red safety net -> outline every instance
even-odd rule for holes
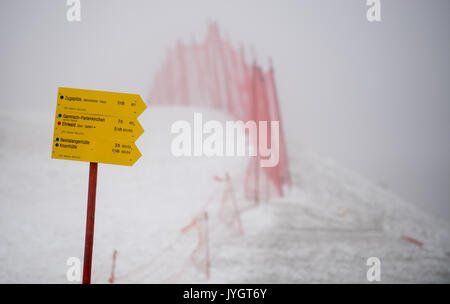
[[[210,276],[210,268],[209,249],[208,216],[208,212],[202,212],[193,219],[191,223],[182,229],[182,233],[186,233],[193,230],[197,233],[197,244],[190,257],[192,264],[200,271],[206,274],[208,280]]]
[[[150,94],[151,105],[192,105],[208,107],[224,111],[238,120],[245,121],[267,121],[267,142],[270,143],[271,133],[271,126],[270,121],[279,121],[280,132],[279,137],[279,163],[273,167],[261,167],[259,156],[252,157],[245,178],[245,193],[247,198],[257,201],[270,199],[270,188],[274,189],[277,196],[283,196],[283,186],[291,184],[288,161],[287,150],[274,76],[274,70],[271,63],[268,71],[264,71],[254,60],[252,64],[246,63],[244,48],[236,49],[227,40],[222,37],[216,24],[211,24],[208,29],[205,42],[186,44],[179,42],[174,49],[168,50],[166,59],[156,75]],[[259,150],[258,143],[258,135],[251,144]]]
[[[150,95],[151,105],[178,106],[197,106],[211,108],[226,112],[234,118],[243,121],[267,122],[267,140],[272,150],[276,149],[271,142],[271,121],[279,121],[279,163],[273,167],[261,167],[259,156],[251,157],[244,177],[231,177],[225,169],[223,175],[213,177],[217,186],[201,211],[196,214],[188,225],[182,228],[178,237],[158,254],[154,256],[146,263],[119,276],[115,276],[116,254],[114,252],[110,283],[133,280],[138,281],[177,282],[196,277],[190,268],[210,279],[211,256],[217,242],[227,237],[239,236],[244,234],[243,224],[241,220],[241,212],[256,206],[255,202],[268,200],[274,195],[283,197],[283,187],[291,184],[285,138],[281,117],[272,63],[266,72],[254,61],[250,64],[246,62],[243,46],[237,49],[221,36],[217,25],[210,24],[204,42],[187,44],[179,42],[174,49],[168,50],[166,59],[155,77]],[[248,143],[259,150],[259,134]],[[179,272],[168,272],[166,266],[175,263]]]

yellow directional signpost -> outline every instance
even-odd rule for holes
[[[144,131],[142,127],[135,118],[120,117],[84,114],[59,111],[55,118],[55,129],[59,135],[63,134],[67,136],[76,135],[100,138],[118,138],[133,141],[137,139]]]
[[[140,114],[146,109],[146,105],[138,94],[133,94],[66,88],[59,87],[53,137],[52,158],[90,162],[89,184],[83,274],[83,284],[90,284],[91,274],[96,192],[98,163],[114,164],[132,166],[142,155],[134,143],[144,131],[137,119]]]
[[[136,118],[145,110],[146,106],[139,95],[135,94],[118,93],[77,89],[59,88],[58,93],[52,152],[52,158],[73,160],[123,165],[133,165],[141,155],[134,143],[144,131]]]

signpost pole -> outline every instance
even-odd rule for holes
[[[98,163],[90,162],[89,177],[88,199],[87,208],[86,228],[85,241],[84,261],[83,268],[83,284],[90,284],[91,280],[92,255],[93,249],[94,226],[95,218],[96,187],[97,185],[97,175]]]
[[[94,231],[98,162],[102,163],[131,166],[142,156],[135,143],[136,139],[145,131],[136,119],[147,107],[141,97],[137,94],[133,94],[66,88],[59,87],[57,101],[51,158],[90,162],[84,255],[83,274],[82,284],[91,284],[91,277]]]

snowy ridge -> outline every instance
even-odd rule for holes
[[[194,109],[174,109],[151,107],[139,119],[146,131],[136,143],[144,156],[132,168],[106,165],[99,166],[99,176],[94,253],[93,282],[106,283],[110,275],[112,251],[118,249],[116,283],[141,282],[269,282],[273,283],[316,282],[366,282],[367,257],[378,256],[382,264],[382,282],[450,282],[450,263],[449,226],[417,209],[390,192],[345,169],[304,149],[293,141],[288,141],[289,157],[293,185],[283,198],[261,203],[240,213],[243,235],[231,230],[217,220],[217,205],[223,186],[212,178],[230,173],[239,207],[252,205],[243,200],[240,185],[248,159],[242,158],[209,159],[205,158],[174,158],[170,153],[170,124],[177,119],[191,120]],[[0,237],[3,244],[0,248],[0,282],[65,282],[66,261],[69,256],[82,257],[83,249],[88,166],[84,163],[50,159],[52,119],[54,113],[1,113],[0,125],[2,145],[0,149],[0,166],[1,170]],[[197,237],[195,233],[181,234],[181,230],[206,206],[209,213],[209,232],[210,280],[190,262],[191,254],[195,248]],[[228,116],[212,111],[202,110],[206,119],[225,120]],[[401,238],[406,236],[424,244],[420,246]]]

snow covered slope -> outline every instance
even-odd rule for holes
[[[116,283],[141,282],[337,282],[366,282],[366,259],[373,256],[381,259],[381,282],[450,282],[450,245],[448,224],[430,217],[388,191],[347,170],[304,149],[288,136],[288,145],[293,185],[284,198],[261,203],[240,213],[243,235],[230,231],[211,214],[209,225],[208,251],[210,262],[210,279],[192,263],[191,255],[196,246],[197,236],[179,233],[206,205],[216,207],[224,186],[212,178],[230,173],[239,205],[245,205],[239,187],[248,162],[247,158],[174,158],[170,152],[170,124],[177,119],[192,120],[193,109],[150,108],[138,118],[146,131],[136,143],[144,156],[132,167],[100,165],[99,170],[94,251],[93,282],[106,283],[110,275],[112,252],[117,249]],[[66,259],[73,256],[83,258],[88,169],[88,163],[50,159],[54,113],[0,113],[0,282],[66,282]],[[205,119],[228,119],[225,115],[202,109]]]
[[[213,278],[217,273],[217,282],[225,282],[330,283],[366,283],[366,260],[373,255],[381,260],[381,278],[383,283],[414,282],[450,282],[450,249],[448,239],[448,225],[427,216],[389,192],[374,185],[353,173],[338,167],[333,162],[324,160],[310,153],[301,152],[293,157],[293,162],[295,187],[286,198],[273,201],[243,215],[244,228],[247,233],[244,237],[222,244],[216,250],[218,257],[213,262]],[[422,247],[408,241],[408,237],[424,243]],[[255,224],[263,219],[266,224]]]

